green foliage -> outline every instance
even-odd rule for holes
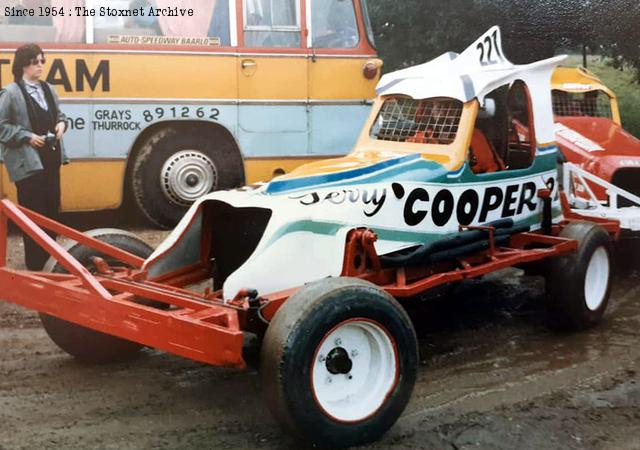
[[[446,51],[453,50],[460,50],[471,42],[488,27],[486,23],[468,21],[467,11],[478,8],[476,0],[451,0],[447,2],[439,2],[427,0],[404,0],[400,3],[392,0],[370,0],[369,5],[379,51],[384,58],[386,71],[421,63],[431,59]]]
[[[451,0],[447,2],[440,2],[429,0],[404,0],[400,3],[393,0],[370,0],[369,5],[378,48],[385,61],[385,70],[388,71],[424,62],[450,50],[460,51],[487,28],[487,23],[469,21],[469,10],[481,9],[476,0]]]
[[[513,62],[527,62],[553,55],[556,43],[564,45],[580,40],[576,33],[575,17],[571,17],[569,6],[586,0],[555,0],[549,3],[539,2],[532,7],[531,2],[519,0],[451,0],[444,2],[433,0],[403,0],[400,4],[394,0],[368,0],[379,50],[386,62],[386,70],[393,70],[429,60],[446,51],[461,51],[481,34],[493,25],[500,25],[502,29],[506,54]],[[564,36],[560,36],[559,30],[564,31]],[[563,10],[562,4],[568,4]]]
[[[618,69],[631,68],[635,69],[634,78],[635,83],[640,83],[640,26],[640,2],[636,0],[591,0],[591,7],[588,15],[592,20],[588,27],[589,31],[591,53],[607,55],[611,58],[610,63]]]
[[[619,67],[627,65],[640,70],[640,2],[635,0],[510,0],[403,0],[368,0],[380,53],[387,63],[386,71],[426,61],[446,51],[461,51],[484,31],[496,24],[501,26],[504,39],[505,52],[512,62],[521,63],[552,56],[557,49],[571,47],[581,49],[585,44],[593,54],[604,54],[612,58],[613,63]],[[640,82],[640,71],[635,75]]]

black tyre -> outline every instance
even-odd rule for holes
[[[376,440],[394,424],[406,406],[415,384],[418,356],[416,336],[409,317],[396,300],[371,283],[349,278],[330,278],[306,286],[283,304],[269,326],[262,346],[260,370],[269,407],[279,422],[299,437],[322,447],[343,448]]]
[[[589,328],[600,322],[608,305],[611,286],[611,240],[609,235],[602,227],[590,222],[572,222],[562,230],[561,237],[577,240],[579,245],[578,252],[551,260],[547,271],[546,282],[546,299],[548,308],[559,325],[575,330],[581,330]]]
[[[41,321],[46,332],[56,345],[66,352],[82,362],[96,364],[101,364],[131,360],[138,355],[142,345],[83,327],[45,314],[40,314]],[[134,235],[121,230],[109,229],[90,230],[86,234],[138,256],[145,258],[151,254],[153,249]],[[84,266],[91,270],[92,266],[91,258],[95,256],[105,257],[94,250],[74,242],[70,242],[65,247],[70,254]],[[66,273],[65,269],[51,257],[43,270],[56,273]],[[111,262],[107,256],[106,262]]]
[[[136,156],[130,174],[131,191],[138,207],[149,221],[162,228],[173,228],[193,202],[211,191],[236,187],[244,184],[244,171],[242,159],[238,150],[230,137],[221,132],[211,133],[202,129],[183,126],[166,128],[157,132],[145,141]]]

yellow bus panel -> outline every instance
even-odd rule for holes
[[[275,176],[289,173],[301,165],[321,159],[325,159],[326,156],[315,158],[269,158],[251,159],[245,160],[245,171],[247,184],[270,181]]]
[[[379,72],[383,63],[379,60],[367,58],[358,59],[348,58],[320,58],[310,64],[310,71],[309,96],[311,100],[320,99],[334,100],[345,99],[372,99],[375,95],[375,90],[379,77],[369,80],[365,78],[363,72],[365,64],[370,61],[374,62],[378,67]]]
[[[120,207],[123,191],[123,183],[126,161],[122,160],[107,161],[103,160],[95,161],[76,161],[61,167],[61,210],[66,211],[83,211],[109,209],[114,209]]]

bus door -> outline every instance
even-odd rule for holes
[[[310,55],[309,59],[310,153],[317,155],[339,155],[348,153],[355,144],[361,129],[370,111],[371,100],[375,97],[375,88],[380,76],[381,61],[376,58],[376,52],[373,46],[373,35],[365,0],[306,0],[307,24],[309,32],[306,38]]]
[[[238,82],[239,98],[238,119],[239,129],[238,136],[245,158],[278,156],[289,157],[305,155],[308,151],[308,116],[307,112],[308,80],[307,52],[303,36],[303,14],[304,0],[238,0],[239,18],[242,22],[238,63]]]

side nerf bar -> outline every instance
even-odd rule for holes
[[[203,295],[179,288],[187,284],[207,279],[210,270],[203,266],[194,266],[161,283],[147,281],[147,274],[139,270],[143,263],[142,259],[5,200],[0,200],[0,294],[3,300],[41,312],[84,327],[156,348],[204,363],[239,368],[246,368],[242,355],[243,334],[240,328],[238,309],[222,304],[215,294]],[[22,271],[7,268],[8,221],[13,222],[68,270],[70,274],[60,274]],[[124,263],[134,269],[110,269],[102,273],[92,274],[55,241],[44,232],[43,228],[67,237]],[[171,306],[166,310],[148,306],[149,300]],[[147,305],[140,303],[141,299],[146,301]]]

